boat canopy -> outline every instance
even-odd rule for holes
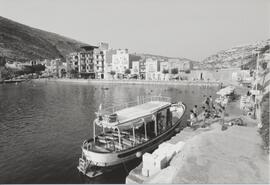
[[[107,128],[113,129],[126,130],[132,128],[137,128],[143,125],[145,121],[144,119],[148,117],[152,117],[153,113],[157,112],[159,110],[170,106],[172,104],[169,102],[155,101],[151,101],[146,103],[127,108],[115,112],[116,115],[117,113],[117,121],[112,123],[111,123],[106,120],[101,121],[97,121],[96,124],[102,127]]]
[[[223,96],[230,95],[232,93],[234,93],[232,92],[236,89],[235,88],[234,86],[229,86],[227,87],[226,87],[222,89],[219,90],[216,94]]]

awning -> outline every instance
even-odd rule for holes
[[[226,87],[220,90],[215,94],[217,94],[222,96],[229,95],[234,92],[235,88],[234,86],[230,86]]]

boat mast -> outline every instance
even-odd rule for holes
[[[145,140],[147,140],[147,133],[146,122],[144,120],[144,124],[145,134]]]
[[[120,129],[117,127],[118,132],[118,136],[120,148],[122,148],[121,139]]]
[[[154,120],[155,124],[154,122],[155,126],[155,134],[157,137],[157,122],[156,117],[153,113],[152,120]]]
[[[133,125],[133,140],[135,145],[135,140],[136,142],[135,137],[135,127]]]

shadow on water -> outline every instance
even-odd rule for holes
[[[142,159],[135,159],[127,163],[123,163],[122,165],[115,169],[100,176],[98,176],[94,178],[90,178],[86,176],[81,173],[79,173],[81,183],[90,184],[124,184],[126,176],[128,175],[130,171],[140,164],[141,160]]]

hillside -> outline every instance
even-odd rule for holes
[[[44,59],[46,58],[51,59],[65,56],[69,53],[78,50],[80,46],[87,44],[85,44],[69,38],[53,33],[48,32],[27,26],[13,21],[0,16],[0,55],[5,55],[8,59],[13,60],[22,61],[40,59]]]
[[[136,55],[140,56],[142,58],[148,58],[148,57],[152,58],[156,58],[161,60],[165,60],[173,58],[176,58],[180,60],[181,61],[190,61],[193,65],[198,63],[199,62],[195,61],[185,58],[175,57],[171,57],[156,55],[152,54],[140,53],[136,53]]]
[[[253,55],[253,51],[264,47],[269,46],[270,40],[269,38],[268,40],[255,43],[247,45],[239,46],[231,48],[232,49],[223,50],[215,54],[208,57],[201,62],[200,63],[199,62],[197,67],[201,69],[224,68],[237,67],[244,66],[254,68],[254,67],[256,63],[256,58],[254,54]]]

